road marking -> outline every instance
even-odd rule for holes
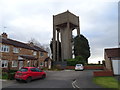
[[[75,79],[72,83],[73,88],[79,88],[81,87],[77,86],[76,81]]]

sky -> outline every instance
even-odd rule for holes
[[[96,62],[104,60],[104,49],[107,48],[114,48],[118,47],[118,1],[120,0],[0,0],[0,33],[1,35],[3,31],[7,33],[9,38],[16,40],[21,41],[26,43],[27,42],[33,38],[42,44],[50,44],[51,39],[53,34],[53,16],[66,11],[68,10],[79,17],[80,21],[80,33],[86,37],[88,39],[90,47],[91,55],[89,59],[88,58],[89,63],[96,63]],[[73,34],[75,35],[76,32],[74,30]]]

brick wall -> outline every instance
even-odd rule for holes
[[[10,69],[14,69],[15,70],[19,69],[19,65],[18,56],[21,55],[29,55],[33,56],[33,54],[34,50],[27,49],[23,48],[19,48],[18,46],[19,50],[19,53],[13,53],[13,50],[14,46],[10,45],[6,45],[10,47],[9,50],[9,52],[0,52],[1,57],[2,56],[1,60],[8,60],[8,61],[10,65]],[[40,62],[44,62],[45,58],[47,58],[48,57],[46,52],[42,52],[44,53],[44,55],[42,58],[40,55],[40,51],[36,53],[38,54],[34,56],[37,58],[38,58],[38,65],[40,65]],[[17,60],[18,62],[18,66],[16,67],[12,67],[12,62],[13,60]],[[27,66],[27,60],[26,60],[23,62],[24,66]],[[35,60],[29,60],[31,64],[32,63],[33,65],[34,61]],[[8,69],[8,67],[4,67],[6,68],[1,68],[4,69]],[[4,43],[4,45],[5,45],[5,44]],[[16,48],[17,48],[18,47],[16,47]]]
[[[93,74],[95,77],[98,76],[113,76],[113,72],[111,71],[97,71],[93,72]]]
[[[65,70],[66,69],[75,69],[75,66],[66,66]]]
[[[104,54],[105,60],[105,65],[108,70],[112,70],[112,64],[110,63],[112,63],[110,59],[110,57],[109,59],[106,53],[104,53],[105,55]]]
[[[101,70],[99,69],[103,70],[105,68],[102,66],[84,66],[84,69],[89,70]],[[66,66],[66,69],[75,69],[75,66]]]
[[[96,70],[99,69],[97,70],[104,69],[104,67],[102,66],[84,66],[84,69]]]

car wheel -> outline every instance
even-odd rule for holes
[[[42,79],[43,79],[47,76],[44,75],[42,75]]]
[[[21,80],[17,79],[15,80],[18,82]]]
[[[26,83],[27,83],[31,82],[32,78],[33,77],[29,77],[26,79]]]

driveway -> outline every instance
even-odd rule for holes
[[[18,82],[14,80],[10,82],[4,81],[2,85],[3,85],[3,88],[16,88],[14,89],[21,88],[35,88],[33,89],[38,88],[67,88],[65,89],[70,88],[68,89],[72,88],[70,89],[74,88],[73,82],[73,80],[77,82],[74,83],[77,87],[78,85],[78,88],[100,88],[100,87],[96,85],[93,82],[92,84],[92,79],[93,75],[92,74],[93,70],[76,71],[72,70],[64,70],[62,71],[46,71],[47,75],[46,79],[42,80],[44,79],[35,80],[29,83],[19,82]]]
[[[96,70],[84,70],[83,72],[81,71],[79,76],[76,81],[78,86],[81,88],[102,88],[94,83],[93,82],[93,72],[96,71]],[[97,71],[98,71],[99,70],[97,70]]]

